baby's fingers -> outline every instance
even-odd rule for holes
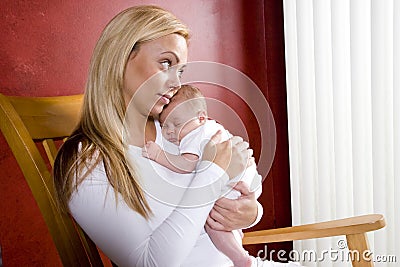
[[[150,156],[148,152],[148,149],[150,145],[151,144],[147,143],[143,146],[145,147],[142,147],[142,156],[148,158],[150,158]]]

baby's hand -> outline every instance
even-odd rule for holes
[[[143,156],[152,160],[156,161],[159,155],[162,151],[161,147],[159,145],[152,141],[148,141],[142,149],[142,156]]]

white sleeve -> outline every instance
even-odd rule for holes
[[[263,206],[257,201],[257,211],[258,209],[256,220],[249,226],[244,229],[246,229],[250,228],[257,224],[261,219],[263,215]],[[254,180],[259,180],[259,186],[256,187],[255,194],[257,200],[260,197],[260,196],[262,192],[262,179],[261,175],[257,173],[258,176],[256,177],[259,178]]]
[[[156,228],[152,229],[149,221],[128,207],[119,195],[118,204],[113,190],[107,181],[103,164],[99,164],[85,180],[78,186],[78,190],[73,194],[69,204],[72,215],[78,223],[105,254],[119,266],[167,266],[180,266],[194,247],[214,202],[197,207],[187,208],[176,207],[168,217]],[[196,174],[192,181],[191,186],[200,186],[216,177],[221,177],[220,189],[229,180],[223,170],[214,164],[206,163],[208,167],[207,171]],[[189,195],[185,193],[182,198],[183,202]]]
[[[261,220],[263,213],[263,208],[261,204],[257,201],[257,207],[258,211],[256,219],[251,225],[243,229],[247,229],[252,227],[256,225]]]

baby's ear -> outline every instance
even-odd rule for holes
[[[207,113],[204,111],[199,111],[198,114],[198,118],[201,123],[204,123],[207,119]]]

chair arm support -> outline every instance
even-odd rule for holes
[[[279,242],[317,238],[363,233],[376,230],[384,227],[386,225],[383,215],[377,214],[371,214],[369,215],[365,215],[330,221],[304,225],[282,228],[249,232],[245,232],[243,240],[243,245]]]

